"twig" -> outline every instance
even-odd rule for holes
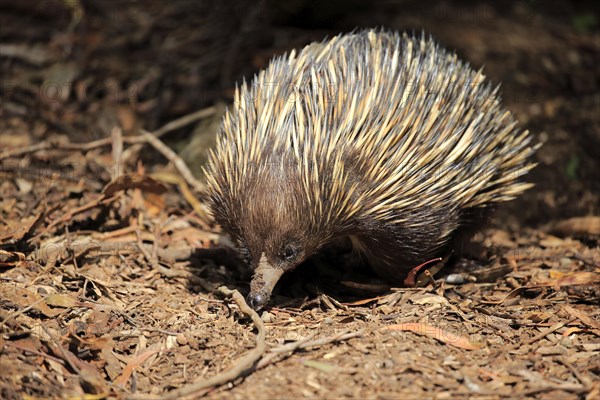
[[[0,160],[13,157],[18,157],[23,155],[28,154],[47,149],[49,148],[50,143],[46,142],[41,142],[31,146],[9,150],[0,153]]]
[[[272,363],[274,359],[284,353],[289,353],[285,358],[290,355],[299,350],[302,350],[319,347],[330,343],[344,341],[356,337],[362,336],[364,330],[360,330],[356,331],[345,331],[335,335],[325,338],[311,340],[314,335],[310,335],[307,337],[297,341],[274,348],[265,356],[260,360],[255,369],[261,369]]]
[[[112,146],[112,154],[113,162],[117,165],[121,165],[122,160],[123,146],[123,137],[121,128],[114,126],[111,132]],[[123,174],[122,168],[118,168],[118,174],[121,175]],[[118,176],[113,177],[117,178]]]
[[[40,151],[52,149],[65,150],[87,151],[101,147],[113,144],[113,137],[109,137],[86,143],[71,143],[61,144],[55,141],[44,141],[27,147],[17,148],[0,153],[0,161],[9,158],[18,157]],[[197,120],[213,115],[216,111],[216,107],[209,107],[184,116],[175,120],[169,122],[154,132],[153,136],[160,137],[169,132],[187,125]],[[124,143],[142,145],[147,141],[143,137],[137,136],[123,136],[121,139]],[[122,159],[127,159],[123,155]]]
[[[167,133],[190,124],[196,121],[213,115],[216,111],[216,107],[213,106],[206,108],[181,117],[167,123],[151,134],[158,139]],[[132,146],[123,153],[123,159],[126,160],[133,154],[139,151],[142,147],[143,143],[141,144]],[[143,142],[146,142],[145,138]]]
[[[582,385],[566,383],[560,384],[549,383],[542,386],[530,389],[520,393],[515,393],[518,397],[522,397],[524,398],[536,394],[545,392],[550,391],[564,391],[577,393],[581,393],[587,391],[586,387]]]
[[[205,191],[204,184],[195,179],[195,178],[183,160],[172,150],[156,137],[152,134],[144,130],[141,130],[143,136],[149,144],[150,144],[173,164],[188,184],[194,188],[197,192],[201,193]]]
[[[67,143],[63,144],[52,141],[44,141],[27,147],[17,148],[0,153],[0,160],[3,160],[7,158],[19,157],[28,154],[34,153],[39,151],[55,149],[58,150],[81,151],[83,152],[110,145],[114,142],[112,136],[87,143]],[[138,136],[124,136],[122,139],[124,143],[133,144],[145,143],[145,138]]]
[[[554,332],[559,329],[577,320],[577,318],[573,318],[569,320],[557,323],[546,329],[541,332],[523,343],[519,344],[519,346],[529,345],[539,340],[540,340],[549,334]]]
[[[191,113],[174,120],[167,123],[157,130],[153,132],[154,136],[159,138],[165,134],[172,131],[180,128],[201,119],[206,118],[216,113],[216,108],[213,106],[207,108]]]

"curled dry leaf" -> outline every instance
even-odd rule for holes
[[[540,283],[534,286],[561,286],[584,285],[598,283],[600,283],[600,274],[595,272],[584,271],[582,272],[578,272]]]
[[[436,258],[426,261],[419,265],[413,268],[405,279],[404,284],[409,287],[416,287],[423,286],[423,277],[424,271],[421,271],[423,268],[432,263],[437,261],[438,262],[443,260],[440,258]],[[438,272],[441,267],[437,268],[437,264],[432,267],[424,270],[426,271],[430,269],[436,271],[432,271],[432,275]]]
[[[402,323],[400,324],[391,325],[384,329],[390,330],[405,331],[410,331],[420,335],[428,336],[448,345],[459,348],[469,350],[476,350],[483,347],[482,343],[471,342],[468,338],[448,331],[440,328],[423,323]]]
[[[600,235],[600,216],[588,216],[584,217],[580,217],[572,218],[558,222],[554,226],[551,230],[552,233],[563,236],[582,234],[593,235]]]
[[[20,252],[11,252],[0,249],[0,267],[7,267],[11,268],[17,266],[17,264],[21,263],[25,261],[25,255]]]
[[[148,176],[135,173],[132,174],[122,175],[105,186],[102,192],[108,197],[113,195],[120,190],[133,189],[140,189],[145,192],[157,194],[163,194],[167,190],[165,186]]]

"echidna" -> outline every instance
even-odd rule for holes
[[[414,37],[392,32],[371,30],[339,35],[322,43],[312,43],[300,51],[277,57],[248,84],[244,82],[236,91],[234,104],[225,116],[205,174],[207,178],[209,203],[216,220],[238,245],[240,253],[254,271],[248,302],[256,309],[265,305],[280,277],[336,238],[348,236],[378,274],[392,280],[402,279],[410,268],[444,252],[453,237],[472,215],[497,203],[511,199],[531,186],[517,180],[535,165],[528,160],[535,150],[528,132],[520,130],[512,114],[501,107],[498,90],[485,81],[484,76],[424,35]]]

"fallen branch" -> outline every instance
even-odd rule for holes
[[[291,343],[274,348],[258,362],[256,369],[261,369],[271,364],[279,356],[285,353],[289,353],[277,361],[277,362],[290,356],[296,351],[310,349],[320,347],[327,344],[344,341],[353,338],[362,336],[363,332],[362,329],[357,331],[345,331],[335,335],[325,338],[312,340],[313,334],[307,337]]]
[[[196,121],[213,115],[216,111],[216,107],[213,106],[206,108],[181,117],[167,123],[157,130],[151,133],[154,137],[159,138],[165,134],[190,124]],[[123,159],[126,160],[130,158],[134,154],[140,151],[144,143],[129,147],[123,154]]]
[[[86,143],[61,143],[54,141],[43,141],[30,146],[12,149],[0,153],[0,160],[17,157],[45,150],[56,149],[60,150],[83,151],[83,152],[105,146],[111,145],[115,142],[113,137],[107,137],[98,140]],[[198,120],[213,115],[216,111],[216,107],[208,107],[169,122],[154,132],[152,136],[160,137],[167,133],[180,128]],[[128,154],[139,149],[147,141],[141,136],[121,136],[122,143],[134,144],[131,149],[128,149]],[[124,159],[128,157],[121,156]]]
[[[146,141],[150,144],[174,165],[175,167],[188,184],[194,188],[197,192],[202,193],[205,191],[205,186],[195,178],[181,157],[180,157],[153,134],[142,129],[142,134]]]
[[[113,145],[113,137],[109,137],[86,143],[59,143],[55,141],[43,141],[30,146],[13,149],[0,153],[0,160],[22,156],[40,151],[47,150],[83,151],[84,152],[105,146]],[[145,143],[144,138],[139,136],[125,136],[121,138],[124,143],[135,144]]]

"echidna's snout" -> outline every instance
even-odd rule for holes
[[[272,266],[267,259],[267,258],[264,252],[261,256],[259,263],[254,273],[250,286],[250,292],[247,298],[247,302],[253,309],[258,310],[262,308],[269,300],[273,290],[276,284],[284,272],[284,269]]]

